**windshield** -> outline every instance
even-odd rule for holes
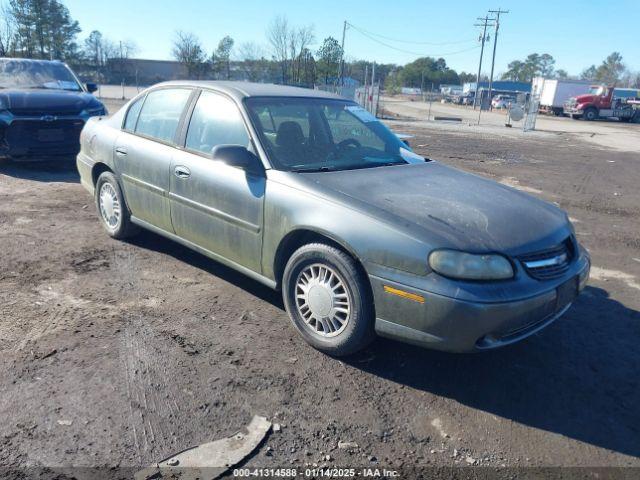
[[[22,61],[5,59],[0,61],[0,87],[5,88],[30,88],[57,89],[77,91],[81,91],[82,89],[75,77],[66,65],[57,62],[37,61]]]
[[[351,102],[331,99],[263,97],[251,97],[246,100],[249,114],[274,168],[291,171],[324,171],[343,170],[422,162],[423,158],[414,154],[385,126],[366,110]]]
[[[603,94],[604,90],[604,87],[600,86],[593,86],[589,88],[589,93],[593,95],[599,95]]]

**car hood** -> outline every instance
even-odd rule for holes
[[[497,251],[515,255],[548,247],[564,240],[571,232],[566,214],[555,206],[502,184],[454,169],[432,161],[419,164],[383,167],[357,170],[303,174],[325,193],[332,192],[341,196],[346,203],[373,216],[390,221],[411,234],[420,236],[435,246],[454,248],[474,252]]]
[[[0,106],[4,109],[8,110],[17,115],[71,115],[80,113],[84,108],[96,108],[102,105],[94,96],[88,93],[49,89],[13,89],[9,90],[0,90]]]
[[[585,95],[580,95],[575,97],[576,103],[580,104],[593,102],[594,98],[594,95],[588,94],[583,94]]]

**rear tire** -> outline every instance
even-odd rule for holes
[[[110,237],[117,239],[124,239],[133,236],[139,232],[139,228],[130,221],[130,214],[120,187],[115,175],[109,171],[101,173],[96,183],[95,192],[95,199],[97,211],[102,224]]]
[[[597,109],[593,107],[588,107],[590,108],[585,109],[583,115],[584,120],[588,121],[592,121],[597,119],[598,117],[598,111]]]
[[[366,347],[374,339],[374,309],[368,282],[353,258],[336,248],[322,243],[313,243],[304,246],[295,251],[287,263],[283,277],[283,296],[285,307],[294,326],[305,340],[315,348],[329,355],[338,357],[352,354]]]

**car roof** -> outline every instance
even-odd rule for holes
[[[258,83],[239,81],[201,81],[179,80],[177,81],[163,82],[155,85],[151,88],[171,86],[186,86],[186,87],[207,89],[221,92],[240,100],[251,97],[288,97],[319,98],[348,100],[335,94],[319,90],[266,83]]]

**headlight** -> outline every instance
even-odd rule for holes
[[[445,276],[459,279],[474,280],[499,280],[512,278],[514,274],[512,266],[508,259],[501,255],[493,254],[472,254],[458,251],[442,249],[431,252],[428,259],[430,267],[436,272]]]

